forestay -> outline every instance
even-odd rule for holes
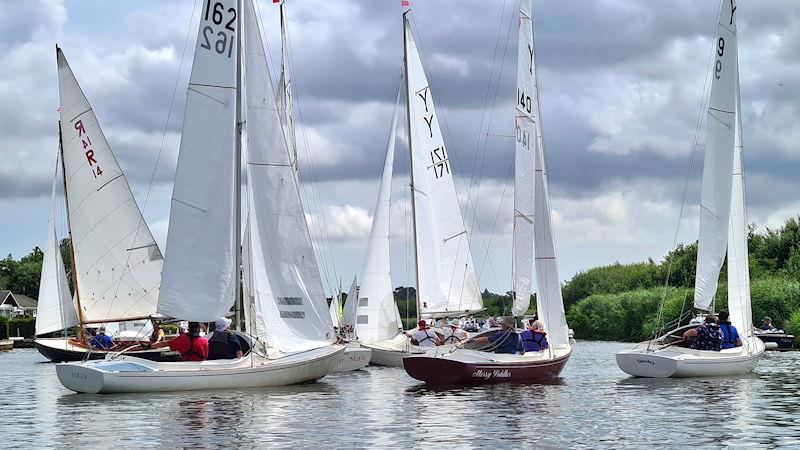
[[[236,279],[236,232],[235,219],[238,200],[235,194],[236,173],[240,166],[235,152],[236,124],[237,33],[240,27],[235,0],[206,0],[201,11],[199,30],[187,95],[184,122],[172,197],[165,264],[158,309],[161,314],[186,320],[211,321],[228,314],[233,301]]]
[[[362,271],[362,282],[359,290],[355,329],[357,335],[362,343],[369,343],[390,339],[395,336],[402,325],[397,319],[399,315],[392,288],[390,254],[390,226],[391,190],[397,121],[401,91],[399,91],[392,117],[389,137],[383,171],[370,234],[368,242],[366,257]]]
[[[696,308],[708,311],[712,308],[711,304],[717,289],[719,274],[727,249],[731,210],[731,198],[734,164],[734,141],[736,114],[736,86],[738,67],[736,26],[735,13],[736,9],[735,2],[722,2],[714,43],[714,62],[712,66],[712,79],[707,119],[707,128],[701,199],[701,208],[694,304]]]
[[[39,335],[67,329],[76,326],[79,322],[70,292],[56,231],[55,219],[56,202],[56,186],[59,176],[55,176],[51,196],[51,213],[48,223],[48,232],[41,272],[35,329],[35,334]]]
[[[456,192],[448,153],[445,147],[434,105],[434,101],[407,17],[404,21],[406,54],[407,90],[414,204],[417,275],[418,284],[417,289],[419,312],[422,317],[461,315],[482,309],[482,301],[475,272],[467,235]]]
[[[534,100],[536,93],[535,78],[533,62],[533,47],[532,24],[530,13],[530,0],[522,0],[520,4],[519,21],[519,30],[515,126],[516,130],[514,194],[513,239],[513,275],[514,299],[512,311],[514,316],[521,316],[528,310],[530,303],[534,255],[534,183],[536,134],[535,117],[537,113]]]
[[[69,221],[77,274],[77,285],[84,322],[118,321],[138,317],[146,317],[155,313],[162,266],[162,255],[140,212],[126,179],[107,142],[92,109],[72,72],[62,51],[57,49],[62,147],[64,164]]]
[[[248,0],[245,4],[244,60],[246,111],[246,171],[248,180],[249,234],[249,269],[256,312],[257,330],[270,345],[283,352],[302,351],[331,344],[333,338],[332,327],[321,279],[299,195],[299,190],[277,109],[266,56],[256,15],[251,4]]]

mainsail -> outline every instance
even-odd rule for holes
[[[141,214],[125,177],[109,147],[93,111],[76,80],[62,51],[57,47],[62,147],[69,222],[76,267],[77,289],[84,322],[96,323],[146,317],[155,314],[161,276],[162,256],[156,243]]]
[[[283,129],[286,136],[286,142],[290,152],[292,165],[293,163],[296,175],[298,171],[298,160],[293,109],[293,89],[291,72],[289,62],[289,47],[288,36],[286,30],[286,22],[285,3],[281,3],[280,8],[281,42],[281,69],[276,98],[279,115],[283,125]]]
[[[354,327],[356,323],[357,316],[356,318],[359,301],[359,290],[356,277],[354,277],[349,290],[347,296],[343,309],[342,325]]]
[[[391,190],[397,121],[401,93],[399,90],[392,117],[390,132],[382,176],[366,253],[366,257],[362,271],[362,281],[359,291],[355,327],[356,334],[361,342],[370,343],[393,338],[403,324],[398,320],[399,314],[394,298],[392,286],[390,263],[390,224]]]
[[[482,309],[482,302],[467,235],[456,192],[448,152],[445,147],[434,106],[434,102],[408,19],[404,15],[408,120],[411,153],[418,303],[420,317],[432,317],[468,314]]]
[[[55,218],[56,204],[56,184],[59,177],[55,176],[51,196],[52,209],[48,224],[48,232],[41,273],[35,329],[35,334],[39,335],[62,330],[73,327],[79,324],[66,276],[65,269],[56,232]]]
[[[212,9],[208,1],[201,12],[199,30],[187,95],[182,135],[171,203],[166,255],[158,307],[159,313],[172,317],[197,321],[209,321],[227,315],[234,299],[236,279],[236,219],[238,199],[236,195],[237,173],[240,166],[235,150],[236,128],[238,30],[240,26],[236,0],[218,0]]]
[[[714,59],[707,117],[707,129],[701,198],[701,208],[694,304],[696,308],[708,311],[712,309],[712,302],[717,289],[719,274],[727,249],[729,228],[731,224],[731,212],[735,146],[738,58],[735,12],[735,2],[722,2],[714,43]]]
[[[250,274],[257,330],[264,333],[263,338],[272,346],[284,352],[301,351],[328,345],[333,337],[331,319],[329,315],[323,287],[300,198],[298,182],[293,173],[293,165],[277,109],[266,54],[261,37],[256,14],[248,0],[244,7],[244,62],[246,113],[246,170],[248,182],[249,232],[247,238],[249,265],[244,271]]]

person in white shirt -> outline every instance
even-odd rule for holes
[[[420,320],[418,323],[418,329],[410,333],[405,333],[411,338],[412,344],[427,348],[442,345],[442,341],[434,331],[427,327],[425,320]]]
[[[462,341],[468,338],[468,333],[463,329],[459,325],[459,321],[454,320],[442,328],[442,333],[444,337],[444,344],[448,344],[457,343]]]

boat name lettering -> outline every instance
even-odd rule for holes
[[[235,24],[237,17],[237,12],[235,8],[228,8],[229,19],[224,25],[224,29],[216,32],[214,27],[209,24],[202,27],[201,32],[203,40],[200,40],[200,47],[210,51],[213,49],[217,54],[226,55],[226,57],[231,58],[233,54],[233,48],[235,44]],[[222,25],[226,18],[224,14],[225,8],[222,2],[215,2],[212,9],[211,0],[205,0],[203,21],[209,22],[210,15],[210,22],[218,26]],[[212,43],[212,39],[216,37],[216,40]],[[230,35],[227,31],[233,32]]]
[[[71,373],[71,377],[85,380],[86,378],[86,374],[73,371]]]
[[[505,369],[501,369],[487,370],[479,369],[472,373],[472,378],[481,378],[487,380],[493,378],[511,378],[511,374],[509,370]]]
[[[637,359],[637,363],[644,364],[644,363],[649,364],[654,366],[655,364],[655,362],[651,360],[647,359]]]
[[[81,119],[74,123],[74,128],[77,132],[85,153],[86,159],[91,171],[92,171],[94,178],[100,177],[103,173],[97,161],[95,158],[95,154],[92,148],[91,139],[86,131]]]

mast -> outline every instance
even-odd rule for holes
[[[403,13],[403,18],[404,54],[403,59],[405,71],[406,89],[406,101],[407,123],[406,130],[410,161],[410,182],[412,215],[413,245],[414,252],[415,266],[416,290],[415,296],[417,311],[417,320],[421,319],[420,297],[419,288],[420,284],[419,279],[419,264],[417,250],[417,236],[416,213],[413,166],[413,156],[411,132],[410,92],[409,78],[409,70],[407,54],[407,41],[406,28],[410,31],[410,25],[408,22],[407,15],[410,11],[410,9]]]
[[[241,16],[242,10],[242,0],[237,0],[238,21],[236,67],[236,93],[235,97],[236,105],[235,119],[236,125],[235,156],[234,172],[235,226],[235,273],[234,294],[235,324],[234,329],[239,331],[241,319],[241,269],[242,256],[241,241],[241,166],[242,142],[242,121],[241,82],[242,50],[242,41],[243,21]]]
[[[69,208],[69,203],[66,178],[67,174],[65,166],[62,141],[61,120],[58,121],[59,127],[59,149],[62,169],[64,188],[64,193],[68,231],[70,242],[70,254],[72,271],[72,275],[75,293],[77,314],[79,322],[79,340],[84,341],[84,320],[82,306],[81,308],[80,293],[78,283],[76,261],[72,238]],[[60,244],[58,250],[60,252]]]

